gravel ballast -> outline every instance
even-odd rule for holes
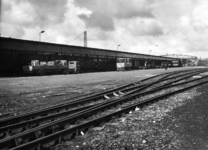
[[[57,146],[56,149],[92,149],[96,150],[98,149],[102,149],[106,150],[111,149],[123,150],[128,149],[138,149],[147,150],[151,149],[162,150],[160,149],[168,150],[166,149],[173,150],[193,150],[204,150],[208,149],[207,141],[208,135],[207,136],[208,125],[207,120],[208,112],[207,108],[208,104],[206,97],[208,97],[208,85],[204,85],[203,87],[199,87],[182,93],[171,97],[153,104],[141,109],[129,113],[125,115],[120,118],[116,118],[105,124],[101,126],[90,129],[85,135],[81,136],[77,136],[74,140],[68,141],[62,144]]]

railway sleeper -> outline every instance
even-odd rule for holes
[[[40,138],[44,136],[42,132],[40,131],[42,130],[39,130],[35,132],[35,135],[36,139]]]
[[[19,137],[15,139],[15,145],[18,146],[23,144],[23,141],[21,137]]]
[[[1,132],[0,139],[6,138],[4,137],[9,137],[11,134],[9,128],[8,130],[2,133]]]
[[[58,139],[56,139],[54,145],[52,146],[56,145],[61,144],[64,140],[63,136],[60,135]]]

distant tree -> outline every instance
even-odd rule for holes
[[[198,66],[207,66],[208,64],[208,58],[201,59],[200,57],[198,64]]]

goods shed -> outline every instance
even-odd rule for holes
[[[31,60],[50,61],[62,59],[69,61],[75,60],[80,62],[82,72],[93,71],[112,71],[116,70],[116,58],[132,58],[132,69],[138,69],[144,67],[145,63],[152,67],[156,67],[160,66],[164,62],[170,62],[178,59],[174,58],[168,58],[166,57],[149,55],[118,51],[112,50],[84,47],[68,45],[59,44],[42,42],[17,39],[10,38],[0,37],[0,58],[1,56],[0,63],[0,73],[22,73],[22,66],[31,61]]]

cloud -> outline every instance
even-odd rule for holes
[[[57,0],[43,0],[45,1],[39,0],[21,0],[17,1],[3,1],[2,4],[2,13],[3,11],[2,18],[2,28],[9,25],[9,26],[14,33],[13,34],[9,31],[2,31],[3,33],[7,32],[7,34],[11,34],[9,36],[17,37],[17,34],[19,38],[23,37],[25,32],[18,32],[21,30],[26,30],[29,28],[37,29],[42,28],[38,30],[45,29],[46,29],[53,25],[54,26],[57,24],[61,24],[64,20],[65,14],[67,10],[67,0],[55,1]]]
[[[175,32],[177,31],[177,32],[181,34],[182,35],[178,38],[178,42],[180,40],[183,45],[186,52],[191,53],[199,54],[206,53],[208,50],[208,46],[207,42],[208,36],[208,12],[208,8],[207,6],[208,2],[206,1],[201,0],[194,3],[195,5],[194,9],[187,15],[180,18],[180,23],[178,27]]]
[[[26,24],[26,26],[36,26],[45,27],[52,24],[56,24],[60,23],[64,21],[65,14],[67,10],[67,0],[63,0],[59,1],[55,0],[43,0],[45,1],[39,0],[20,0],[18,1],[14,1],[3,3],[3,5],[2,6],[4,11],[6,11],[4,16],[8,16],[13,17],[14,21],[17,21],[17,19],[21,20],[21,24],[27,23]],[[12,19],[9,21],[13,21]]]
[[[2,27],[4,29],[4,33],[6,31],[9,36],[9,37],[13,38],[16,37],[14,38],[21,37],[25,34],[25,31],[21,26],[17,25],[16,26],[3,24]]]
[[[28,27],[30,27],[34,25],[30,22],[33,22],[33,17],[29,15],[30,10],[33,8],[27,3],[19,3],[19,5],[16,5],[15,1],[3,1],[2,8],[1,23],[2,31],[1,31],[4,36],[5,32],[8,36],[21,38],[25,33],[24,29]],[[29,13],[25,13],[26,12],[27,12]]]
[[[94,12],[95,11],[99,10],[101,12],[110,15],[108,16],[112,16],[118,19],[128,19],[141,17],[142,18],[154,18],[154,15],[152,14],[152,10],[150,6],[153,1],[151,0],[131,0],[131,2],[128,1],[130,0],[121,0],[123,1],[117,0],[113,0],[115,1],[109,0],[104,0],[106,1],[100,0],[76,0],[75,3],[78,7],[84,7]]]
[[[114,25],[113,19],[109,16],[104,13],[97,11],[93,12],[90,16],[89,14],[89,18],[87,15],[83,14],[79,15],[79,18],[83,20],[88,28],[98,27],[104,31],[111,31],[115,30]]]
[[[11,10],[12,7],[8,1],[3,1],[1,0],[0,3],[0,9],[1,13],[3,13],[7,11]]]
[[[113,14],[116,18],[120,19],[124,19],[139,18],[154,18],[154,15],[152,13],[152,9],[148,6],[150,5],[150,1],[139,0],[136,1],[134,0],[129,3],[129,1],[127,0],[123,0],[121,1],[117,1],[113,4],[115,5],[115,10]]]
[[[88,46],[106,49],[112,49],[116,50],[118,44],[120,44],[119,50],[124,51],[128,51],[148,54],[149,50],[152,50],[151,54],[155,54],[160,55],[169,53],[197,55],[208,57],[208,46],[207,42],[208,36],[208,0],[185,0],[181,1],[161,0],[107,0],[50,0],[2,0],[1,21],[1,35],[7,37],[28,39],[29,40],[38,40],[39,36],[38,35],[41,30],[46,30],[42,36],[42,40],[46,42],[51,42],[65,44],[73,44],[83,46],[83,32],[87,30],[88,40]]]
[[[100,2],[99,0],[95,1],[96,0],[86,0],[88,1],[84,0],[75,0],[74,3],[77,7],[84,7],[90,10],[93,10],[94,11],[98,9],[98,6]]]
[[[207,5],[204,3],[201,4],[197,7],[194,9],[193,14],[192,22],[194,27],[197,28],[201,28],[206,29],[204,28],[208,27],[208,5]]]
[[[151,19],[149,20],[145,20],[145,21],[141,27],[142,28],[138,28],[139,30],[138,29],[138,34],[143,36],[147,35],[149,36],[153,36],[155,37],[163,35],[163,31],[162,28],[157,21]],[[135,33],[134,31],[133,33]]]
[[[134,36],[154,36],[152,37],[162,36],[164,33],[162,28],[163,28],[162,26],[157,20],[153,19],[139,19],[135,20],[130,20],[131,23],[129,24],[121,23],[124,24],[124,27],[126,31],[131,33]]]
[[[64,15],[67,10],[67,0],[43,0],[27,0],[33,7],[35,15],[35,20],[36,24],[39,24],[40,26],[44,26],[48,24],[55,24],[63,22],[64,18]]]

